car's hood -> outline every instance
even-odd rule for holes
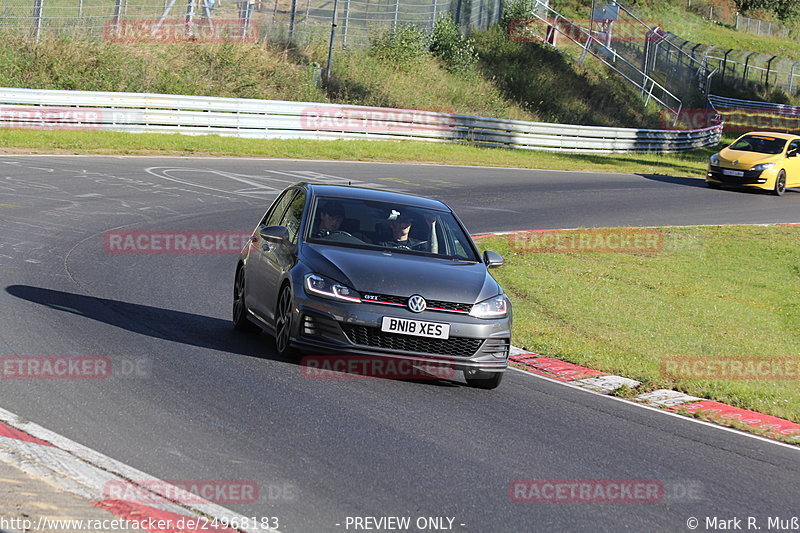
[[[726,148],[719,153],[720,162],[725,164],[730,167],[741,168],[746,170],[758,164],[777,161],[781,156],[781,154],[774,155],[747,151],[733,150]],[[734,164],[735,160],[739,162]]]
[[[362,293],[371,293],[407,297],[418,293],[427,299],[464,303],[476,303],[501,293],[499,285],[489,274],[484,264],[459,261],[399,253],[387,253],[380,251],[305,243],[301,259],[311,270],[345,284]]]

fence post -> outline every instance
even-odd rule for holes
[[[34,36],[37,43],[40,39],[41,33],[42,18],[42,14],[43,0],[34,0],[34,7],[33,11],[34,23]]]
[[[187,0],[187,9],[185,17],[186,30],[188,35],[191,36],[192,34],[192,28],[194,13],[194,0]]]
[[[297,0],[292,0],[291,4],[291,8],[289,29],[288,38],[289,42],[293,42],[294,36],[294,31],[296,16]]]
[[[394,13],[392,25],[392,35],[394,35],[396,31],[397,23],[398,25],[399,7],[399,0],[395,0]]]
[[[342,39],[342,43],[343,47],[347,47],[347,37],[349,17],[350,5],[350,0],[346,0],[345,6],[344,21]]]
[[[431,23],[431,31],[432,33],[435,27],[435,26],[437,11],[437,0],[433,0],[433,9]]]
[[[115,6],[114,8],[113,23],[115,31],[119,36],[120,28],[121,4],[121,0],[115,0]]]
[[[768,90],[769,87],[769,77],[771,70],[771,65],[774,60],[777,59],[777,56],[774,56],[768,61],[767,66],[765,81],[765,85]]]
[[[333,60],[333,53],[335,38],[335,33],[337,16],[338,4],[338,0],[334,0],[333,13],[332,12],[331,30],[329,46],[329,50],[326,68],[325,80],[326,84],[330,82],[331,73]]]

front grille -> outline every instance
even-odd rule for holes
[[[471,357],[480,347],[483,341],[479,339],[454,337],[447,339],[438,339],[409,336],[383,332],[379,328],[341,324],[343,331],[352,343],[360,345],[399,351],[453,356],[458,357]]]
[[[473,304],[451,302],[435,300],[430,300],[426,299],[427,307],[432,310],[449,312],[470,313]],[[362,296],[362,301],[382,304],[407,305],[408,298],[399,296],[380,294],[369,293]]]
[[[713,179],[729,184],[738,184],[738,185],[763,183],[764,180],[758,181],[763,171],[755,171],[749,170],[743,171],[745,175],[740,177],[734,176],[729,176],[722,173],[722,168],[718,166],[710,166],[709,170],[712,175]]]

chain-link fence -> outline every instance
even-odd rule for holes
[[[736,19],[736,30],[740,31],[765,36],[782,37],[789,37],[789,30],[784,26],[779,24],[741,16],[737,14]]]
[[[277,41],[291,39],[296,41],[329,35],[335,16],[337,44],[356,46],[366,44],[371,34],[393,29],[402,24],[412,24],[422,29],[432,30],[435,19],[448,12],[462,29],[484,29],[500,20],[504,0],[0,0],[0,31],[27,34],[40,38],[62,34],[127,41],[221,40],[232,39]]]

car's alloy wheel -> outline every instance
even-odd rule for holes
[[[259,327],[248,320],[247,316],[248,312],[245,301],[245,278],[244,267],[240,267],[237,271],[235,280],[233,300],[233,318],[234,328],[239,331],[254,332],[260,331]]]
[[[775,195],[780,196],[785,192],[786,186],[786,174],[784,170],[781,170],[776,180],[775,186],[773,192]]]
[[[464,376],[467,383],[470,387],[485,389],[494,389],[498,387],[501,382],[505,372],[488,372],[475,369],[466,369],[464,372]]]
[[[277,304],[275,316],[275,343],[278,354],[285,356],[293,355],[293,351],[290,346],[290,342],[292,319],[292,293],[289,285],[285,285],[282,289]]]

